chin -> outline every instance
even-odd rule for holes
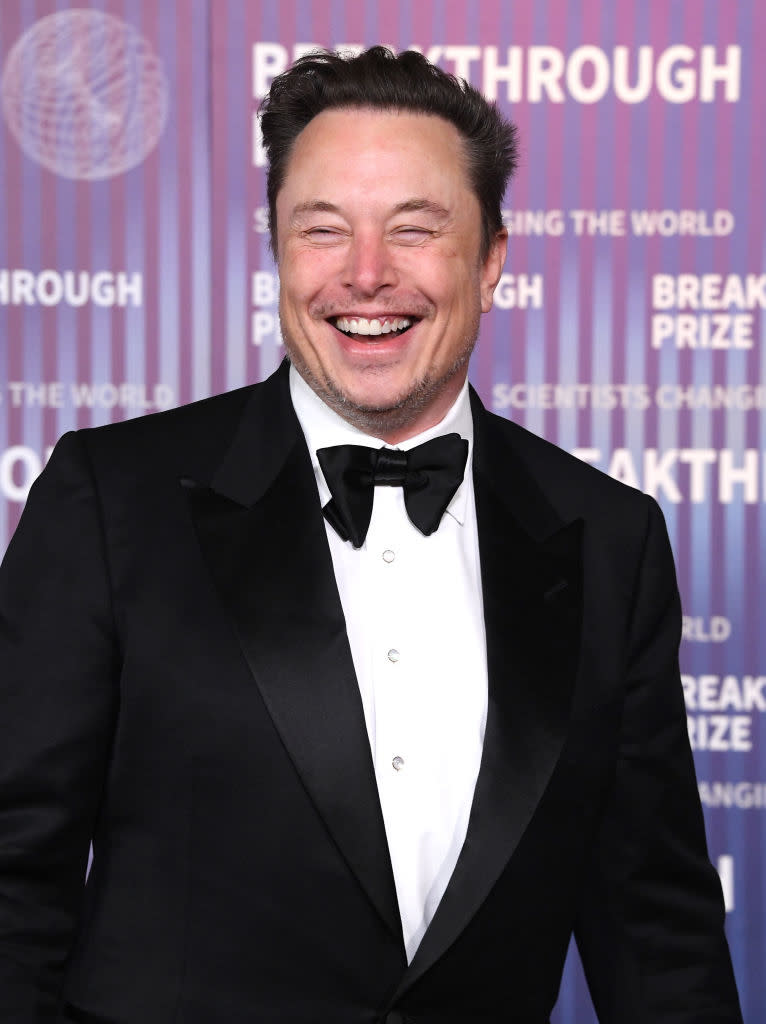
[[[396,410],[401,408],[409,403],[422,386],[420,382],[414,383],[410,380],[399,387],[392,386],[384,388],[370,388],[338,385],[334,383],[330,384],[330,389],[340,400],[361,412],[384,413]]]

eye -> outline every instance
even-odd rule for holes
[[[420,244],[432,237],[434,233],[434,230],[418,225],[407,224],[393,229],[392,234],[395,241],[402,244]]]
[[[339,228],[326,225],[319,225],[304,230],[302,234],[306,238],[311,241],[321,244],[333,243],[341,240],[344,236],[343,231]]]

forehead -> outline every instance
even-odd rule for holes
[[[435,192],[440,200],[464,201],[466,192],[471,192],[466,171],[463,141],[455,125],[438,116],[399,110],[382,110],[371,108],[338,108],[324,111],[311,120],[296,139],[288,161],[280,197],[298,202],[327,196],[334,201],[338,197],[367,194],[370,198],[403,191],[414,194]]]

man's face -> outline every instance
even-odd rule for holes
[[[276,204],[280,284],[280,316],[286,348],[296,368],[323,400],[356,426],[394,443],[439,423],[460,391],[478,330],[480,312],[489,310],[505,256],[505,233],[494,238],[486,259],[481,260],[481,220],[478,200],[468,185],[461,138],[452,124],[436,116],[366,109],[329,109],[314,118],[297,138]]]

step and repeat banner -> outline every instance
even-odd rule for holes
[[[63,431],[146,414],[263,378],[282,360],[275,270],[267,247],[264,158],[255,114],[271,80],[297,56],[317,45],[351,50],[379,43],[416,49],[493,98],[521,127],[522,161],[503,211],[510,238],[508,261],[472,363],[471,379],[487,404],[626,483],[656,496],[665,512],[676,556],[685,615],[681,653],[684,691],[712,857],[719,869],[727,906],[727,925],[746,1021],[766,1020],[766,628],[766,375],[765,345],[766,6],[756,0],[401,0],[122,0],[70,3],[53,0],[3,0],[0,17],[0,548],[10,538],[31,484]],[[555,1017],[556,1024],[590,1024],[595,1019],[573,950]]]

